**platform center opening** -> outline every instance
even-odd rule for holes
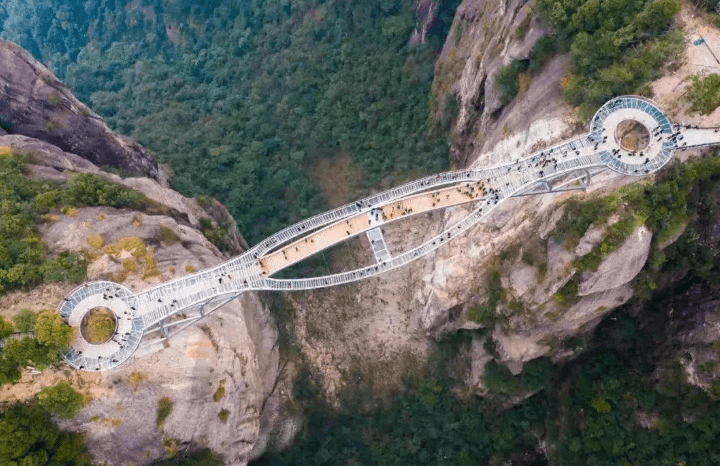
[[[118,325],[118,320],[114,312],[106,307],[100,306],[92,309],[85,314],[81,322],[80,329],[82,337],[89,343],[95,345],[99,345],[107,342],[115,335]]]
[[[619,123],[615,130],[615,139],[618,145],[624,150],[631,152],[641,151],[647,148],[650,142],[650,133],[647,127],[636,120],[628,119]]]

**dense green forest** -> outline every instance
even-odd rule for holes
[[[413,4],[399,0],[371,0],[360,2],[337,0],[274,0],[199,2],[169,2],[157,0],[39,1],[7,0],[0,5],[0,36],[17,41],[44,62],[117,131],[133,136],[173,167],[173,186],[186,195],[210,195],[219,198],[230,210],[250,244],[289,223],[327,208],[327,202],[310,179],[321,160],[349,156],[355,169],[350,173],[323,173],[340,180],[351,173],[354,194],[396,176],[443,170],[447,165],[447,144],[443,136],[426,137],[434,57],[442,43],[458,0],[445,0],[440,4],[441,14],[425,45],[410,46],[406,43],[416,22]]]

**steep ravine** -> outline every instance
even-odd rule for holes
[[[500,361],[517,374],[525,362],[545,355],[559,362],[575,355],[562,349],[561,341],[590,332],[605,316],[634,297],[632,282],[645,264],[652,245],[652,233],[640,224],[617,249],[602,260],[595,272],[583,272],[579,277],[577,299],[564,303],[554,296],[576,276],[576,264],[601,242],[615,217],[589,228],[576,246],[554,239],[554,227],[564,211],[563,203],[572,196],[601,196],[628,183],[647,181],[608,173],[595,177],[587,192],[534,196],[509,200],[485,221],[431,255],[383,276],[337,289],[288,295],[299,316],[296,321],[299,344],[331,400],[348,384],[361,384],[380,396],[385,388],[397,387],[404,373],[415,370],[432,350],[434,341],[453,331],[489,326],[491,340]],[[547,62],[535,76],[528,76],[517,97],[503,105],[493,80],[500,68],[514,59],[528,59],[534,44],[545,32],[535,19],[533,2],[520,0],[483,2],[466,0],[459,7],[450,33],[436,65],[433,93],[436,102],[443,102],[449,94],[458,103],[452,129],[452,154],[456,166],[484,167],[504,162],[586,130],[576,119],[574,109],[565,103],[559,82],[569,71],[569,56],[559,55]],[[390,225],[384,229],[391,253],[431,237],[470,211],[457,207],[444,214],[423,215],[403,225]],[[663,79],[653,84],[659,99],[676,120],[703,125],[718,124],[715,114],[707,117],[689,116],[679,87],[667,94]],[[489,277],[494,270],[499,273],[503,296],[498,305],[495,324],[481,324],[469,318],[468,310],[487,301]],[[472,361],[465,379],[470,392],[483,393],[482,373],[489,358],[480,339],[464,357]],[[671,78],[678,83],[695,71],[683,65]],[[338,260],[342,261],[360,260],[364,253],[359,247]],[[685,24],[694,13],[683,8],[677,21],[681,31]],[[687,62],[697,52],[688,45]],[[697,153],[677,153],[681,160]]]

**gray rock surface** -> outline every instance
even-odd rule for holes
[[[150,178],[121,178],[117,175],[104,172],[91,162],[75,154],[66,152],[51,144],[32,137],[17,135],[0,136],[0,147],[9,147],[14,153],[30,155],[32,163],[30,167],[33,175],[39,179],[58,181],[66,181],[72,172],[94,173],[124,187],[139,191],[152,201],[176,212],[176,216],[185,218],[187,224],[195,228],[201,228],[200,222],[201,218],[211,218],[215,225],[220,224],[226,228],[229,252],[235,255],[245,250],[248,246],[240,233],[234,220],[225,207],[217,201],[209,200],[201,204],[196,198],[188,198]]]
[[[597,270],[588,274],[578,286],[578,295],[584,296],[613,289],[631,281],[642,269],[649,256],[652,234],[644,225],[635,229],[633,233],[627,238],[620,248],[610,253],[600,265]]]
[[[283,426],[283,419],[262,425],[261,418],[283,415],[277,404],[265,411],[266,402],[274,390],[279,374],[278,336],[269,310],[257,293],[246,293],[194,325],[162,342],[157,335],[147,335],[133,358],[118,368],[98,374],[77,373],[66,369],[45,371],[39,378],[28,377],[11,393],[4,393],[8,400],[26,399],[44,386],[70,381],[76,389],[92,395],[92,400],[75,419],[62,423],[62,427],[84,433],[89,450],[95,462],[113,465],[130,464],[142,465],[197,445],[210,447],[226,464],[243,465],[266,448],[269,432]],[[0,136],[0,147],[31,155],[30,175],[39,179],[65,182],[76,172],[94,173],[122,186],[140,191],[154,202],[149,213],[109,207],[91,207],[49,212],[39,229],[50,255],[65,251],[82,251],[89,261],[88,280],[109,279],[123,284],[134,291],[215,265],[228,259],[198,228],[200,218],[209,217],[218,221],[233,220],[223,206],[215,201],[200,202],[184,197],[150,178],[122,178],[102,171],[93,163],[44,141],[14,134]],[[77,285],[73,284],[49,284],[27,291],[20,290],[1,296],[0,312],[7,317],[23,308],[53,308]],[[158,427],[156,420],[159,399],[170,398],[173,408],[167,419]],[[245,245],[232,221],[233,251],[242,251]],[[221,385],[225,395],[215,395]]]
[[[411,35],[409,42],[412,45],[420,44],[425,42],[427,33],[434,23],[438,13],[438,0],[417,0],[416,7],[417,26]]]
[[[12,42],[0,41],[0,119],[0,127],[9,133],[29,136],[53,144],[62,150],[76,154],[98,166],[107,165],[124,169],[164,182],[164,176],[156,163],[144,148],[130,139],[112,132],[101,118],[76,99],[69,90],[44,66],[38,62],[25,50]]]

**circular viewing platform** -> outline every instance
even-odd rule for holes
[[[78,330],[69,350],[62,355],[65,361],[79,369],[91,371],[105,370],[121,364],[134,352],[142,339],[143,329],[135,320],[135,311],[127,299],[134,295],[127,288],[111,282],[99,281],[80,286],[64,299],[58,310],[68,324]]]

